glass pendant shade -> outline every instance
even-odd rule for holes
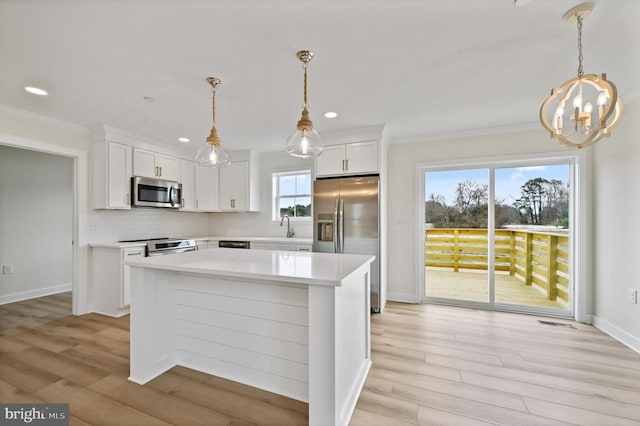
[[[195,160],[199,165],[209,167],[217,167],[219,166],[224,167],[231,164],[230,157],[228,151],[221,146],[212,145],[205,141],[196,152]]]
[[[286,150],[292,156],[303,158],[307,158],[319,155],[323,150],[320,135],[312,128],[309,130],[304,130],[298,129],[288,138]]]

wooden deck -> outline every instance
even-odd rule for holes
[[[469,301],[488,302],[488,284],[486,271],[468,271],[454,272],[450,269],[426,267],[425,274],[426,295],[430,297],[437,297]],[[515,277],[502,273],[497,273],[495,282],[496,288],[496,303],[504,303],[539,307],[552,308],[566,310],[568,306],[561,300],[548,300],[544,293],[534,287],[526,285]]]

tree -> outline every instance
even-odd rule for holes
[[[487,228],[488,200],[488,186],[468,179],[458,183],[454,200],[454,207],[457,214],[454,225],[458,227],[483,228]]]
[[[556,179],[550,180],[538,177],[527,181],[521,188],[521,197],[514,203],[514,207],[519,211],[522,223],[553,225],[562,224],[567,225],[568,211],[568,200],[569,190],[568,183]]]

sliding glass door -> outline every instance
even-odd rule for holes
[[[515,161],[497,166],[453,168],[423,168],[424,190],[424,271],[424,300],[482,307],[555,314],[562,316],[570,315],[572,298],[571,261],[572,255],[570,209],[572,203],[571,164],[542,162],[537,164],[525,163],[519,164]]]

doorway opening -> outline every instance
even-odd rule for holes
[[[572,159],[552,159],[495,161],[484,163],[424,166],[420,170],[423,188],[422,232],[422,301],[565,317],[574,317],[574,244],[575,168]]]
[[[13,135],[0,133],[0,145],[10,147],[50,154],[61,157],[66,157],[71,160],[72,183],[71,187],[72,197],[71,221],[72,223],[69,243],[71,247],[71,292],[72,315],[79,315],[89,312],[88,299],[88,266],[87,262],[88,256],[87,197],[88,178],[87,173],[88,156],[87,152],[77,149],[19,137]],[[37,291],[32,297],[38,297]],[[14,299],[7,299],[8,303]]]

